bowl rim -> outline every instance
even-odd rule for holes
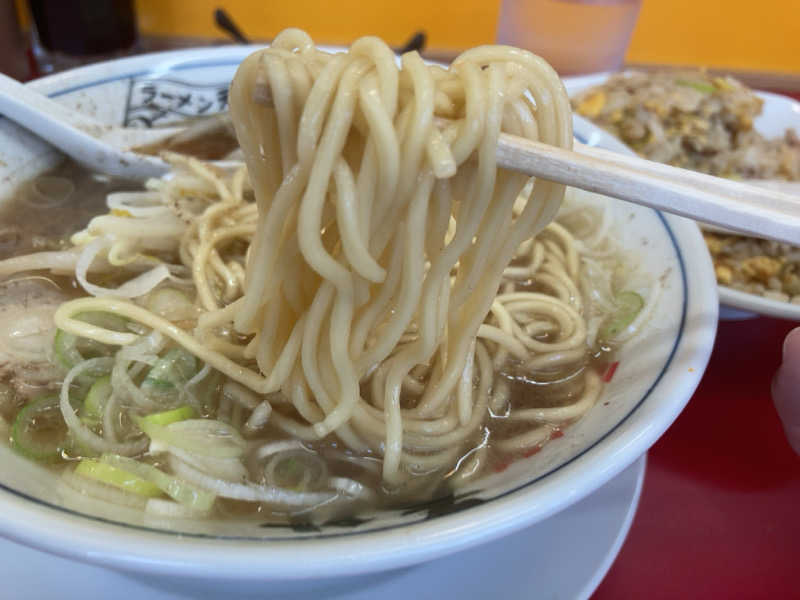
[[[658,213],[670,237],[681,267],[685,299],[682,318],[671,354],[656,382],[631,411],[596,442],[563,464],[482,505],[431,520],[353,534],[274,541],[269,539],[198,536],[117,523],[71,511],[0,486],[0,532],[11,539],[54,554],[122,570],[168,576],[246,580],[289,580],[354,575],[408,566],[494,539],[554,514],[597,489],[639,458],[672,423],[694,392],[709,359],[716,334],[718,299],[710,258],[697,250],[706,248],[696,225],[687,219]],[[161,52],[105,62],[67,71],[31,82],[31,87],[54,97],[118,79],[151,73],[156,63],[168,70],[234,65],[259,46],[229,46]],[[677,368],[676,357],[692,366],[687,370]],[[658,401],[645,402],[655,390]],[[596,127],[589,125],[591,133],[600,133]],[[576,120],[577,129],[588,127]],[[546,478],[541,486],[532,485]]]

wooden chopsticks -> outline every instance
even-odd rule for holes
[[[499,166],[665,211],[738,232],[800,245],[800,197],[774,190],[708,175],[576,143],[576,148],[572,151],[502,133],[499,141],[497,156]]]

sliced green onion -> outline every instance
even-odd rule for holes
[[[198,382],[191,386],[195,404],[202,414],[210,414],[215,406],[218,398],[219,389],[222,379],[222,374],[216,370],[210,370],[209,374]]]
[[[185,518],[197,518],[206,517],[210,510],[199,510],[174,501],[158,498],[151,498],[147,500],[144,511],[147,513],[157,517],[163,517],[168,519]]]
[[[289,456],[282,460],[278,460],[274,470],[277,480],[281,482],[281,486],[300,491],[304,491],[307,484],[307,479],[306,470],[300,460],[293,456]]]
[[[192,418],[196,416],[196,413],[193,407],[188,405],[184,405],[177,408],[170,410],[151,414],[141,417],[143,421],[157,425],[165,426],[176,422]]]
[[[150,311],[171,321],[193,318],[197,316],[197,310],[193,303],[185,293],[174,288],[164,287],[156,289],[147,296],[146,305]]]
[[[238,458],[245,452],[246,442],[239,432],[229,424],[217,420],[207,419],[187,419],[164,426],[146,421],[142,416],[134,419],[144,433],[153,440],[191,452],[202,456],[216,458]]]
[[[96,380],[91,386],[84,401],[83,408],[83,417],[91,421],[98,421],[102,420],[106,405],[112,393],[112,388],[110,375],[104,375]]]
[[[162,397],[175,395],[198,370],[197,360],[192,354],[181,348],[175,348],[170,350],[161,358],[155,364],[150,370],[141,386],[142,390],[149,396]]]
[[[67,430],[62,417],[58,396],[49,396],[32,401],[19,411],[12,426],[10,436],[12,447],[21,454],[30,458],[45,462],[58,460],[67,443]]]
[[[162,495],[162,490],[155,484],[133,473],[113,465],[93,459],[82,459],[75,469],[75,473],[141,496],[154,497]]]
[[[150,454],[160,454],[165,453],[170,457],[174,457],[211,477],[229,481],[242,481],[248,479],[248,472],[240,458],[217,458],[199,455],[153,439],[150,444],[149,449]]]
[[[598,338],[605,340],[612,339],[619,334],[632,323],[644,306],[644,300],[638,293],[631,291],[624,291],[619,293],[615,299],[615,309],[598,332]]]
[[[140,462],[134,459],[113,454],[102,454],[101,462],[112,467],[129,472],[151,483],[179,503],[198,511],[206,511],[210,509],[216,497],[214,494],[201,490],[193,485],[165,473],[152,465]]]
[[[112,350],[109,346],[90,339],[80,337],[59,329],[56,333],[54,341],[54,354],[57,362],[67,370],[89,358],[111,355]],[[125,331],[127,323],[125,319],[113,314],[101,312],[88,312],[75,315],[75,319],[100,327],[117,331]]]
[[[59,329],[58,329],[55,336],[54,343],[54,355],[58,363],[67,370],[82,362],[88,358],[109,355],[107,347],[92,340],[85,339]]]
[[[681,79],[678,79],[674,82],[678,85],[685,87],[689,87],[703,93],[712,93],[716,91],[716,89],[714,85],[710,83],[698,81]]]
[[[122,517],[127,521],[132,522],[139,517],[141,510],[145,507],[148,497],[141,496],[80,475],[75,474],[74,469],[65,469],[57,483],[57,493],[71,504],[80,506],[82,511],[101,515],[110,509],[115,518]]]
[[[59,365],[68,370],[80,362],[82,358],[76,347],[78,338],[74,335],[58,329],[55,335],[54,342],[54,356]]]

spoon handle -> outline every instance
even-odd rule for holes
[[[91,135],[100,135],[104,128],[102,124],[88,116],[56,102],[14,79],[0,73],[0,110],[4,115],[29,129],[38,133],[34,128],[35,123],[27,124],[34,115],[38,119],[45,117],[58,120]],[[11,115],[19,115],[18,119]]]
[[[119,149],[99,139],[112,126],[102,124],[76,111],[69,109],[7,76],[0,74],[0,114],[31,131],[75,160],[90,168],[112,175],[135,179],[142,179],[163,175],[167,170],[166,164],[157,158]]]

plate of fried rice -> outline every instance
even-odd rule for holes
[[[628,71],[614,74],[605,73],[565,79],[576,113],[607,130],[640,155],[649,159],[718,176],[748,181],[768,187],[776,187],[800,195],[800,103],[786,96],[753,90],[734,78],[698,70],[675,69],[649,72]],[[735,317],[758,314],[800,321],[800,243],[793,245],[746,236],[701,225],[706,243],[713,260],[724,316]]]

